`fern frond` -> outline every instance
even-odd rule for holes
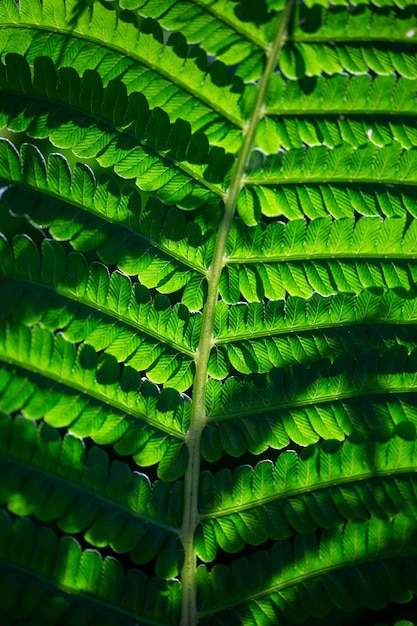
[[[84,256],[77,253],[66,255],[61,245],[53,240],[45,239],[42,244],[42,256],[40,256],[34,242],[26,237],[16,236],[12,242],[13,253],[7,240],[2,240],[1,247],[3,255],[2,273],[8,275],[3,277],[4,287],[10,294],[9,309],[14,311],[14,319],[30,325],[40,322],[51,331],[63,329],[67,339],[74,342],[86,341],[98,350],[106,349],[120,361],[133,357],[141,344],[146,344],[151,355],[153,345],[158,347],[154,360],[164,353],[168,346],[189,356],[193,355],[194,320],[184,306],[171,307],[168,298],[158,295],[153,300],[148,289],[137,284],[133,285],[126,275],[116,270],[110,274],[104,265],[97,263],[88,265]],[[26,306],[29,293],[36,291],[37,306],[31,309]],[[151,337],[160,339],[162,328],[165,335],[164,341],[152,341]],[[38,283],[36,290],[30,285],[31,279]],[[114,317],[121,323],[118,328],[114,328]],[[144,360],[141,369],[146,368]]]
[[[277,300],[290,296],[297,296],[306,299],[317,293],[326,297],[340,293],[349,293],[357,295],[372,287],[380,288],[384,290],[400,288],[405,292],[412,292],[414,285],[415,268],[413,263],[403,263],[397,260],[377,261],[367,260],[359,261],[351,257],[347,259],[331,260],[314,259],[298,260],[264,264],[259,263],[228,266],[223,273],[220,285],[220,291],[222,298],[226,303],[235,304],[245,299],[248,303],[266,299]]]
[[[344,115],[334,116],[324,116],[320,119],[317,114],[309,116],[308,112],[304,112],[303,116],[279,118],[269,117],[265,118],[258,128],[257,139],[257,148],[268,154],[274,154],[279,146],[288,149],[317,146],[338,147],[345,143],[356,149],[372,144],[378,147],[384,147],[397,142],[405,149],[410,149],[416,146],[417,138],[412,118],[408,119],[399,117],[391,122],[387,120],[380,120],[369,111],[366,119],[355,119],[352,115],[347,119]]]
[[[151,13],[141,11],[141,18],[129,10],[129,19],[119,20],[116,11],[100,3],[94,3],[90,10],[86,4],[83,11],[75,0],[22,4],[19,11],[12,0],[7,0],[0,16],[3,28],[6,53],[17,28],[25,28],[25,35],[18,44],[12,43],[12,51],[26,55],[30,63],[39,56],[39,50],[45,50],[45,45],[53,61],[64,67],[72,67],[81,75],[87,70],[97,69],[106,84],[113,79],[122,77],[129,93],[140,92],[148,99],[151,107],[163,107],[174,121],[178,118],[191,121],[194,131],[211,126],[210,138],[216,145],[233,146],[236,150],[240,144],[238,128],[244,122],[239,105],[239,101],[242,85],[233,80],[228,80],[224,65],[220,62],[210,71],[205,54],[199,47],[188,49],[187,40],[180,32],[173,33],[168,41],[164,43],[164,31]]]
[[[402,349],[406,354],[406,344],[411,352],[417,347],[417,337],[408,331],[408,327],[400,327],[393,331],[390,323],[386,328],[342,328],[336,332],[329,328],[322,332],[294,333],[290,335],[274,337],[265,332],[264,337],[258,338],[242,333],[240,340],[230,338],[225,342],[218,342],[211,355],[209,362],[209,372],[213,378],[222,380],[234,370],[244,374],[269,372],[271,369],[291,366],[297,364],[311,364],[326,358],[334,361],[346,355],[355,355],[359,350],[370,351],[375,351],[385,354],[390,350],[394,353],[395,347],[400,346],[398,355]]]
[[[236,377],[230,377],[224,382],[210,380],[207,398],[208,432],[203,434],[202,451],[205,458],[212,461],[219,459],[223,450],[234,456],[241,456],[247,448],[257,455],[269,446],[278,449],[286,447],[290,440],[301,446],[306,446],[318,442],[320,437],[341,439],[357,431],[368,436],[370,431],[379,430],[389,434],[405,410],[407,418],[414,422],[414,399],[407,397],[413,394],[416,377],[415,350],[408,356],[406,351],[398,347],[388,350],[379,358],[376,350],[362,353],[358,359],[349,354],[344,354],[331,363],[329,359],[318,360],[311,365],[298,365],[285,369],[273,369],[266,375],[249,375],[243,382]]]
[[[142,207],[141,196],[135,188],[126,186],[120,188],[112,178],[102,175],[97,179],[90,168],[77,163],[72,171],[67,159],[61,154],[50,154],[46,163],[37,148],[26,143],[22,146],[19,154],[10,140],[0,139],[0,178],[5,181],[19,183],[13,190],[15,195],[11,199],[11,193],[6,197],[16,213],[29,214],[32,221],[43,228],[48,227],[56,240],[70,240],[76,250],[89,250],[95,248],[103,261],[111,264],[116,260],[120,265],[126,256],[125,264],[127,269],[129,254],[133,248],[143,250],[143,256],[149,249],[148,256],[161,257],[160,267],[163,259],[175,275],[186,274],[187,268],[181,268],[181,264],[202,272],[206,268],[209,251],[209,244],[197,224],[186,223],[183,214],[172,207],[168,210],[160,203],[153,201]],[[42,193],[42,204],[38,203],[39,196],[29,196],[27,189]],[[166,252],[165,257],[158,251]],[[173,258],[181,262],[176,264]]]
[[[32,80],[29,66],[23,57],[9,53],[5,63],[0,66],[0,89],[8,94],[0,111],[0,123],[17,132],[27,132],[30,136],[48,138],[55,147],[68,148],[74,144],[73,151],[76,156],[86,159],[97,158],[98,163],[104,167],[113,167],[115,172],[123,178],[135,178],[138,188],[148,191],[158,191],[157,195],[163,202],[179,204],[183,208],[195,208],[222,194],[221,187],[210,181],[216,178],[218,168],[230,169],[230,157],[219,148],[215,148],[210,157],[208,143],[203,133],[191,135],[186,124],[170,124],[169,119],[161,109],[157,108],[150,112],[145,98],[139,98],[136,93],[129,96],[123,109],[123,118],[117,120],[115,130],[113,116],[109,117],[106,93],[115,89],[114,85],[103,88],[100,76],[94,71],[86,72],[81,79],[71,67],[57,71],[52,63],[43,56],[35,61]],[[55,102],[61,106],[61,116],[54,116],[54,108],[51,104],[49,80],[52,84],[52,93],[56,93]],[[23,85],[25,90],[17,98],[14,94]],[[184,150],[188,153],[185,160],[177,153]],[[49,76],[47,85],[42,79],[45,75]],[[179,169],[170,167],[174,163],[178,164]],[[123,90],[123,83],[118,83],[119,89]],[[199,165],[206,160],[208,165]],[[97,118],[102,122],[96,125]]]
[[[332,150],[322,146],[317,146],[306,149],[295,149],[290,152],[267,157],[261,168],[255,170],[248,175],[247,180],[248,185],[265,184],[275,184],[293,182],[308,182],[325,181],[331,183],[344,180],[348,182],[354,178],[361,183],[372,183],[376,181],[386,183],[413,183],[412,171],[416,158],[417,151],[411,149],[403,153],[400,145],[391,146],[388,148],[369,145],[356,150],[345,144]],[[401,174],[395,175],[399,168]]]
[[[217,623],[236,622],[253,626],[261,621],[265,624],[284,624],[287,619],[294,621],[297,614],[319,617],[327,613],[332,605],[347,610],[363,605],[376,611],[386,606],[389,601],[404,602],[411,598],[415,588],[411,574],[416,569],[414,524],[410,519],[398,514],[389,525],[376,518],[359,524],[349,522],[345,527],[335,530],[323,530],[319,544],[314,535],[297,535],[293,547],[289,542],[275,544],[270,553],[263,551],[255,552],[250,560],[243,558],[236,560],[228,567],[221,565],[214,566],[210,572],[203,566],[198,569],[199,591],[199,605],[203,620],[207,625],[215,614]],[[222,605],[216,600],[221,597],[220,591],[226,585],[231,591],[229,597]],[[218,618],[216,612],[222,612]]]
[[[33,515],[44,522],[57,521],[59,528],[67,533],[76,534],[83,532],[86,540],[91,544],[98,547],[110,546],[117,553],[129,552],[134,563],[143,563],[158,557],[158,575],[169,578],[178,574],[181,564],[181,546],[177,537],[181,516],[181,494],[182,484],[178,483],[170,489],[160,480],[151,485],[146,475],[136,472],[132,473],[127,465],[117,461],[110,462],[107,454],[99,448],[93,447],[87,453],[81,440],[68,434],[61,440],[57,430],[42,423],[37,429],[34,422],[24,418],[17,418],[12,421],[3,415],[0,419],[1,440],[0,463],[2,479],[1,499],[15,515]]]
[[[292,41],[321,41],[330,39],[334,41],[354,41],[415,43],[413,30],[415,26],[415,7],[410,3],[406,6],[399,3],[384,2],[384,11],[378,3],[364,3],[360,5],[352,5],[352,11],[341,11],[340,6],[329,6],[325,8],[325,3],[317,3],[314,7],[307,4],[296,5],[295,11],[294,28],[291,37]]]
[[[139,615],[143,624],[176,624],[179,606],[179,582],[148,579],[142,572],[132,569],[125,573],[117,560],[112,557],[103,557],[95,550],[82,550],[78,540],[65,535],[59,539],[53,531],[47,528],[37,530],[29,519],[23,518],[12,524],[7,514],[3,510],[0,514],[1,533],[0,560],[2,567],[2,595],[6,604],[8,614],[15,618],[41,620],[54,625],[68,619],[68,614],[78,615],[84,624],[90,624],[97,619],[110,626],[123,622],[134,625]],[[22,584],[21,572],[26,572],[26,584]]]
[[[300,259],[325,258],[370,258],[382,256],[386,258],[412,258],[414,253],[415,237],[417,227],[416,220],[410,216],[402,215],[382,217],[376,215],[357,219],[346,217],[332,220],[330,216],[313,219],[292,220],[286,223],[278,222],[268,225],[262,223],[248,231],[237,221],[233,224],[229,246],[228,263],[257,262]],[[311,201],[318,199],[318,194],[311,188]]]
[[[239,552],[247,541],[252,545],[260,545],[268,539],[281,540],[291,537],[293,532],[311,533],[318,528],[332,528],[340,526],[346,521],[363,522],[372,516],[388,519],[400,512],[413,519],[417,505],[414,475],[416,451],[416,442],[395,436],[386,443],[371,440],[360,444],[353,444],[348,441],[339,446],[311,450],[311,455],[305,453],[299,456],[294,452],[283,452],[274,464],[269,461],[263,461],[253,468],[242,466],[232,473],[226,469],[213,475],[209,472],[202,473],[200,498],[201,524],[196,535],[196,549],[204,562],[215,560],[217,546],[228,552]],[[410,437],[409,423],[404,422],[397,425],[399,431]]]
[[[65,363],[65,357],[74,356],[74,349],[59,335],[54,343],[62,353],[53,352],[55,359],[49,369],[42,369],[39,353],[36,363],[13,365],[22,355],[16,342],[27,339],[33,335],[22,326],[9,338],[17,352],[11,365],[4,366],[1,370],[0,409],[7,412],[21,410],[27,417],[38,419],[42,417],[49,424],[57,428],[69,427],[70,432],[82,437],[90,437],[96,442],[102,444],[114,443],[121,455],[132,455],[136,463],[147,466],[157,463],[160,478],[174,480],[184,472],[187,460],[187,451],[183,442],[185,437],[178,422],[184,412],[187,417],[189,413],[187,401],[172,393],[160,394],[155,386],[144,380],[127,368],[120,382],[120,387],[111,379],[106,379],[112,359],[103,358],[102,363],[107,363],[97,381],[90,375],[89,388],[81,377],[83,372],[81,367],[69,386],[63,381],[64,367],[57,371],[59,364]],[[92,359],[93,351],[85,347],[82,352],[86,359]],[[38,329],[35,333],[37,338],[49,336]],[[97,382],[99,389],[92,394],[89,389],[93,390]],[[138,399],[138,388],[142,390],[142,396]]]
[[[369,74],[356,75],[347,73],[328,76],[304,77],[302,81],[289,81],[278,74],[272,77],[267,94],[266,107],[267,112],[272,115],[286,114],[290,115],[302,114],[311,115],[315,113],[323,115],[322,101],[326,100],[326,113],[335,115],[358,114],[368,113],[372,115],[394,113],[410,116],[415,116],[415,110],[411,103],[416,91],[417,85],[415,80],[391,74],[387,76],[381,75],[373,76]]]
[[[361,324],[366,324],[368,334],[370,325],[382,327],[391,324],[412,324],[417,313],[416,300],[413,295],[391,290],[379,294],[364,289],[358,296],[343,292],[327,298],[314,293],[310,298],[289,297],[284,300],[270,301],[266,303],[239,303],[229,307],[225,303],[217,308],[216,329],[217,344],[225,343],[232,333],[234,340],[253,338],[257,336],[265,336],[284,335],[293,331],[298,333],[309,330],[311,325],[316,329],[333,328],[337,326],[349,327],[350,333]],[[359,327],[357,332],[361,334]]]
[[[416,9],[410,0],[366,0],[359,5],[345,1],[243,0],[3,0],[0,4],[0,320],[0,613],[6,626],[116,626],[120,624],[166,626],[337,624],[353,609],[359,620],[393,602],[415,607],[416,583],[417,274],[416,131]],[[386,622],[386,612],[369,618]]]
[[[113,372],[101,378],[120,379],[117,362],[125,360],[126,366],[133,369],[133,372],[147,371],[149,379],[157,383],[163,383],[170,379],[172,388],[182,391],[188,389],[191,383],[192,369],[192,361],[155,341],[151,341],[127,331],[123,333],[123,326],[112,333],[113,323],[106,322],[100,323],[100,319],[89,320],[88,312],[78,311],[78,315],[72,319],[70,309],[65,324],[66,332],[62,335],[62,350],[72,362],[70,367],[74,366],[75,360],[88,363],[86,367],[91,369],[91,380],[94,380],[95,372],[94,362],[89,363],[88,352],[88,345],[98,350],[106,350],[102,360],[97,366],[98,370]],[[37,323],[43,315],[44,307],[48,306],[49,294],[42,298],[40,293],[36,294],[38,309],[27,314],[25,308],[25,298],[31,297],[31,292],[20,292],[12,289],[13,296],[11,303],[19,303],[16,309],[16,317],[21,324]],[[58,366],[51,365],[50,371],[46,363],[51,363],[51,354],[47,346],[51,343],[51,350],[57,352],[61,350],[57,346],[61,339],[47,339],[52,335],[46,330],[36,326],[39,339],[27,339],[28,343],[38,341],[43,346],[46,352],[45,358],[42,362],[53,378],[59,380],[65,376]],[[87,343],[82,357],[80,353],[72,359],[69,355],[75,342],[83,341]],[[9,330],[9,339],[14,332],[23,338],[26,332],[23,325],[19,331],[17,327]],[[13,363],[20,363],[26,353],[18,351],[13,357]],[[84,388],[90,388],[86,378],[82,375],[79,383]],[[61,323],[53,324],[53,315],[49,315],[48,326],[61,325]],[[55,300],[55,306],[63,305]]]
[[[296,183],[288,185],[284,184],[267,186],[262,185],[246,189],[249,199],[241,206],[243,211],[249,201],[255,206],[250,210],[263,214],[266,218],[277,217],[297,221],[307,218],[312,220],[321,219],[329,216],[337,219],[350,218],[355,215],[374,217],[402,217],[408,214],[412,217],[416,217],[416,205],[412,189],[398,185],[391,188],[376,186],[372,184],[359,184],[353,186],[348,183],[344,185],[330,184],[323,185],[306,183],[301,185]],[[282,226],[274,223],[269,233],[273,234],[275,229],[279,230]],[[249,232],[244,238],[251,237]]]

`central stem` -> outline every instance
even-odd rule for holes
[[[190,424],[187,441],[189,457],[184,484],[184,516],[180,535],[184,550],[184,563],[181,574],[182,590],[182,611],[181,626],[195,626],[198,622],[198,614],[196,602],[196,559],[194,547],[194,536],[199,520],[198,500],[200,465],[200,444],[201,436],[207,420],[205,406],[208,361],[213,343],[213,332],[216,306],[218,299],[219,283],[222,270],[225,263],[225,253],[230,229],[235,212],[238,196],[243,185],[244,174],[255,137],[259,121],[263,114],[263,107],[269,79],[275,68],[282,47],[285,41],[286,31],[294,0],[290,0],[282,14],[278,30],[269,52],[265,70],[261,80],[255,104],[249,119],[242,145],[232,173],[231,183],[224,201],[224,214],[217,235],[212,262],[207,276],[208,286],[207,296],[203,311],[203,320],[195,362],[196,366],[194,382]]]

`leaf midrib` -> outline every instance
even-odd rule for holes
[[[343,252],[339,254],[330,252],[326,254],[325,252],[315,253],[299,254],[295,255],[291,254],[274,255],[262,257],[259,256],[249,257],[228,256],[226,265],[241,264],[249,264],[256,263],[264,265],[270,263],[285,263],[295,261],[300,262],[312,260],[331,261],[335,259],[339,261],[356,259],[355,260],[365,259],[376,262],[386,259],[391,259],[400,261],[403,259],[411,259],[416,261],[416,251],[412,251],[408,253],[401,254],[397,252],[393,253],[389,253],[381,252],[380,256],[375,256],[375,253],[364,253],[360,251],[351,253]]]
[[[271,338],[275,336],[289,335],[293,333],[305,333],[336,328],[360,326],[360,327],[377,325],[382,326],[391,326],[394,324],[404,326],[411,325],[416,326],[416,319],[405,320],[403,319],[396,320],[388,319],[385,320],[381,319],[372,320],[371,318],[366,320],[348,321],[330,323],[326,322],[322,324],[299,325],[288,328],[275,328],[271,327],[261,331],[241,333],[234,331],[233,337],[229,335],[215,337],[213,341],[215,345],[223,345],[247,340],[256,339]]]
[[[287,25],[291,14],[294,0],[289,0],[282,14],[275,38],[266,60],[266,68],[259,87],[257,97],[246,128],[242,145],[232,172],[229,189],[224,200],[224,214],[217,233],[216,242],[208,277],[208,290],[203,312],[203,318],[196,360],[196,367],[193,389],[193,395],[188,438],[189,458],[184,480],[184,510],[181,534],[184,550],[184,565],[181,572],[182,590],[182,609],[181,626],[194,626],[197,621],[196,556],[194,546],[194,535],[199,520],[198,497],[201,454],[200,445],[201,436],[207,421],[205,406],[207,387],[208,362],[213,342],[213,332],[220,279],[224,264],[224,258],[229,234],[236,208],[238,196],[241,190],[250,153],[254,142],[259,121],[263,113],[263,106],[270,77],[274,70],[282,47],[285,41]]]
[[[298,34],[289,36],[288,41],[295,43],[303,43],[307,44],[312,43],[331,44],[344,43],[361,45],[363,43],[371,43],[375,45],[390,43],[399,45],[402,44],[406,44],[410,46],[416,45],[416,41],[404,34],[402,38],[388,35],[375,37],[371,35],[367,36],[363,34],[360,38],[356,35],[334,35],[332,34],[327,37],[319,34],[315,35],[296,35]],[[372,28],[376,28],[379,24],[374,24]],[[386,74],[378,74],[382,76]]]
[[[392,109],[387,110],[383,109],[352,109],[346,108],[346,102],[342,100],[337,108],[332,103],[324,114],[323,109],[316,109],[307,107],[299,109],[285,108],[278,109],[271,106],[266,106],[266,115],[294,117],[296,116],[306,118],[311,117],[315,120],[319,118],[333,117],[341,115],[352,115],[352,117],[368,116],[375,117],[391,117],[395,119],[399,117],[409,117],[413,118],[417,116],[417,109],[413,108],[408,111],[402,109],[400,114],[398,110]],[[293,101],[289,104],[293,105]]]
[[[319,175],[309,175],[305,176],[291,172],[289,176],[262,178],[247,178],[245,185],[249,187],[289,184],[296,182],[297,184],[320,183],[351,183],[355,181],[359,184],[373,184],[378,183],[388,185],[395,187],[400,187],[404,185],[404,179],[375,177],[371,178],[367,176],[361,177],[356,175],[353,177],[348,172],[346,176],[334,176],[330,175],[326,176],[322,173]],[[406,181],[407,186],[413,187],[417,186],[417,179],[412,180],[408,178]]]

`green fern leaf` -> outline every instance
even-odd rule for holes
[[[220,0],[3,0],[0,5],[0,321],[0,622],[6,626],[116,626],[120,624],[174,626],[325,624],[367,621],[406,624],[416,607],[417,305],[417,237],[415,100],[417,91],[416,9],[408,0],[351,3]],[[407,612],[392,613],[399,603]]]

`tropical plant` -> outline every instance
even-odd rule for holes
[[[417,148],[417,9],[412,0],[376,0],[366,3],[258,0],[0,0],[0,163],[1,201],[0,462],[0,611],[4,624],[61,625],[214,625],[355,624],[411,619],[417,585],[417,326]],[[390,603],[410,612],[380,613]]]

